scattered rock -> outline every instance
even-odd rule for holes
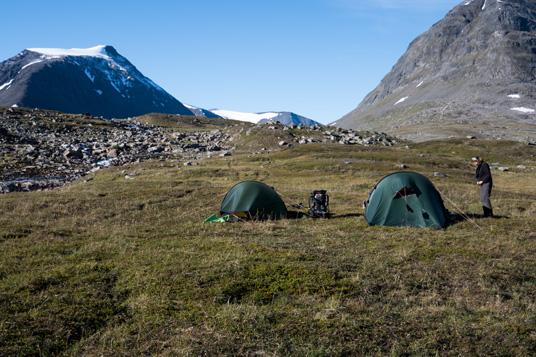
[[[115,158],[119,156],[119,152],[118,149],[114,149],[116,148],[112,149],[108,151],[106,156],[109,158]]]
[[[61,187],[68,181],[60,179],[27,178],[16,181],[6,181],[0,182],[0,193],[21,192],[38,191],[52,188]]]
[[[174,132],[172,129],[141,123],[131,119],[115,119],[107,120],[85,116],[79,116],[44,110],[21,108],[8,108],[0,113],[0,157],[13,157],[0,173],[0,192],[25,191],[58,187],[107,166],[121,166],[126,164],[161,158],[172,153],[179,153],[184,157],[201,158],[213,151],[228,150],[229,135],[222,130]]]
[[[179,131],[169,128],[141,123],[134,119],[106,119],[91,117],[88,112],[85,116],[66,114],[45,110],[21,108],[6,108],[0,115],[0,157],[11,157],[9,164],[4,165],[0,177],[1,192],[24,191],[57,187],[109,166],[120,166],[131,163],[137,163],[148,160],[161,159],[173,154],[178,155],[188,160],[198,160],[219,151],[219,157],[231,156],[231,142],[243,135],[251,135],[256,128],[264,128],[285,132],[285,140],[279,141],[279,147],[286,148],[296,144],[329,143],[344,145],[381,145],[390,146],[396,144],[396,140],[380,132],[358,132],[354,130],[321,126],[287,125],[275,122],[253,126],[244,122],[236,125],[244,129],[242,134],[224,129],[215,129],[210,131],[194,130]],[[271,152],[271,148],[262,148],[257,153]]]

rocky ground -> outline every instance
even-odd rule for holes
[[[305,127],[293,125],[287,126],[276,123],[271,123],[258,125],[233,121],[220,129],[208,129],[199,125],[199,130],[182,130],[172,127],[145,124],[136,119],[118,119],[106,120],[88,115],[73,115],[43,110],[19,108],[0,108],[0,193],[46,189],[57,187],[111,165],[117,166],[149,160],[176,159],[183,164],[190,164],[208,155],[230,156],[236,148],[237,138],[243,135],[250,135],[257,129],[286,133],[286,140],[279,140],[277,150],[297,145],[319,142],[329,142],[344,145],[393,145],[397,142],[382,133],[358,133],[351,130],[339,129],[320,126]],[[198,119],[191,118],[195,124]]]

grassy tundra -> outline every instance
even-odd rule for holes
[[[371,147],[310,144],[272,153],[256,154],[235,152],[234,156],[206,158],[193,167],[170,161],[156,161],[102,170],[86,183],[84,179],[57,190],[0,195],[0,356],[45,355],[355,355],[534,355],[536,351],[536,202],[535,147],[520,143],[455,140],[386,147]],[[448,210],[466,212],[473,220],[454,223],[444,230],[367,226],[361,205],[369,189],[386,174],[400,169],[401,164],[430,178],[442,193]],[[203,219],[217,212],[226,191],[241,180],[258,180],[275,187],[287,204],[306,203],[311,190],[326,189],[331,198],[332,220],[299,219],[238,223],[203,223]],[[470,156],[481,154],[489,162],[511,167],[509,172],[493,171],[495,186],[491,197],[497,219],[483,219]],[[433,177],[439,171],[448,177]]]

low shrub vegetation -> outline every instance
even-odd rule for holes
[[[47,355],[506,355],[536,355],[536,184],[534,147],[515,143],[451,140],[384,147],[373,147],[309,144],[270,153],[236,153],[232,156],[205,158],[196,166],[184,166],[174,161],[156,161],[108,168],[64,187],[48,191],[0,195],[0,356]],[[469,219],[452,223],[444,230],[367,226],[361,204],[370,189],[385,175],[398,170],[412,170],[429,177],[441,192],[448,210],[467,214]],[[204,219],[218,211],[224,195],[235,184],[244,180],[259,180],[275,188],[289,207],[291,218],[277,221],[222,223],[203,223]],[[477,154],[510,170],[492,172],[495,186],[491,197],[497,219],[483,218],[470,157]],[[311,190],[328,190],[332,217],[328,219],[302,218],[291,205],[306,204]]]

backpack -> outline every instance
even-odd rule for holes
[[[329,196],[327,195],[325,190],[316,190],[311,192],[311,195],[309,199],[309,215],[314,218],[328,218],[329,214],[329,208],[328,210],[329,202]]]

